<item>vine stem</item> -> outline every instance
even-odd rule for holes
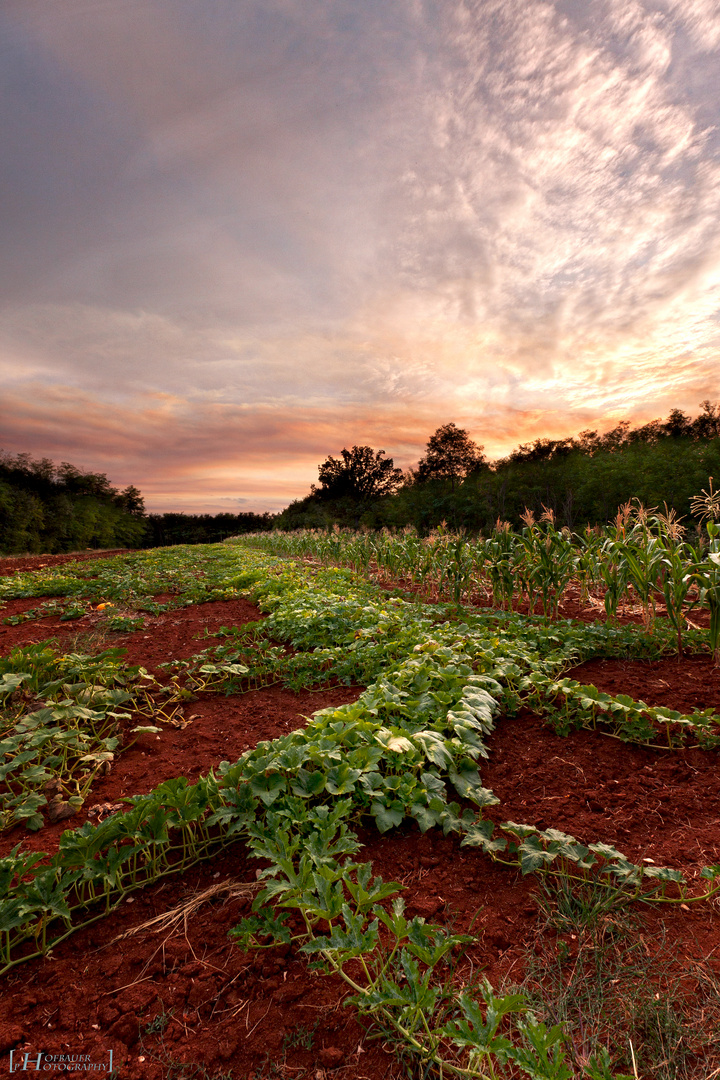
[[[455,1075],[473,1080],[494,1080],[489,1074],[467,1069],[453,1064],[442,1058],[434,1051],[429,1050],[384,1007],[380,1006],[370,1006],[369,1012],[380,1012],[395,1030],[409,1043],[411,1047],[425,1059],[437,1065],[442,1069],[447,1069]],[[330,967],[338,975],[354,990],[360,995],[367,998],[370,994],[369,988],[363,987],[352,979],[345,971],[342,964],[323,949],[321,954]]]

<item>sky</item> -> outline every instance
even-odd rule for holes
[[[415,464],[437,427],[453,421],[497,459],[521,442],[664,417],[675,406],[697,416],[701,400],[719,398],[720,292],[720,5],[714,0],[125,0],[4,0],[0,16],[0,447],[105,473],[117,486],[137,485],[151,511],[276,511],[308,493],[323,459],[355,444],[385,450],[403,469]]]

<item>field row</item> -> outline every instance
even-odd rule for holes
[[[0,925],[6,969],[45,952],[73,930],[111,910],[128,892],[159,877],[180,871],[240,837],[269,864],[253,915],[237,929],[243,943],[288,939],[283,910],[299,910],[304,921],[303,949],[352,982],[359,1008],[395,1028],[419,1057],[467,1075],[481,1076],[489,1061],[515,1063],[533,1076],[565,1076],[563,1031],[537,1022],[512,995],[501,999],[484,983],[472,993],[440,992],[435,974],[461,941],[441,927],[405,918],[397,884],[371,880],[368,867],[354,861],[357,825],[372,820],[382,833],[413,820],[422,832],[438,827],[525,874],[535,872],[595,883],[610,896],[684,905],[714,895],[720,867],[708,866],[691,882],[675,869],[631,863],[612,843],[583,844],[563,832],[508,821],[495,827],[482,810],[498,802],[479,772],[496,719],[528,702],[562,729],[601,726],[628,742],[672,746],[690,743],[713,753],[720,729],[707,710],[686,716],[562,679],[569,665],[597,656],[656,657],[672,649],[673,630],[542,622],[508,612],[466,613],[386,594],[349,570],[299,565],[233,545],[204,549],[175,549],[5,579],[4,597],[62,595],[131,612],[161,592],[170,606],[249,594],[269,615],[262,623],[226,630],[221,642],[170,666],[162,686],[115,657],[60,656],[50,648],[17,651],[0,664],[3,683],[5,812],[16,812],[23,795],[53,776],[66,794],[82,760],[121,751],[117,744],[76,756],[74,772],[52,758],[67,732],[94,730],[95,740],[113,738],[97,727],[119,710],[146,709],[151,720],[185,695],[242,691],[278,680],[294,688],[336,679],[368,686],[357,702],[317,713],[305,728],[257,747],[191,786],[183,776],[133,800],[127,811],[63,835],[57,856],[23,855],[18,846],[0,865]],[[519,1013],[512,1040],[497,1035],[504,1012]],[[587,1061],[586,1076],[607,1077],[610,1063]],[[362,956],[365,978],[358,984],[353,961]]]
[[[483,599],[504,610],[522,606],[530,613],[556,618],[561,604],[571,588],[582,600],[599,595],[607,618],[614,621],[622,604],[629,604],[641,612],[645,628],[651,629],[659,612],[666,616],[676,633],[678,653],[682,651],[683,635],[689,625],[688,613],[703,609],[711,615],[707,641],[717,660],[720,656],[720,528],[713,518],[720,508],[711,484],[711,495],[700,498],[698,510],[708,517],[703,534],[695,545],[684,538],[685,531],[672,513],[659,514],[628,504],[607,529],[587,528],[579,533],[556,528],[550,511],[538,522],[526,511],[526,526],[518,533],[500,521],[492,535],[475,539],[451,534],[441,528],[429,538],[419,538],[412,530],[403,534],[304,531],[264,534],[242,538],[244,544],[254,544],[280,555],[308,557],[349,566],[365,574],[372,572],[385,580],[421,589],[426,595],[458,604]]]

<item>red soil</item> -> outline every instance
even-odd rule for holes
[[[112,1062],[123,1080],[207,1075],[180,1069],[180,1062],[201,1064],[211,1077],[231,1075],[237,1080],[274,1076],[374,1080],[407,1078],[408,1070],[358,1023],[340,981],[312,973],[295,950],[283,947],[246,954],[228,940],[228,932],[249,909],[257,866],[239,843],[208,864],[135,893],[116,913],[69,938],[44,960],[22,965],[7,976],[0,997],[0,1070],[20,1054],[84,1054],[90,1062]],[[640,750],[587,730],[560,737],[525,709],[515,718],[502,718],[488,743],[491,758],[482,768],[483,781],[502,801],[487,816],[561,829],[583,840],[613,842],[634,861],[645,859],[680,868],[693,881],[702,866],[720,862],[720,780],[716,752]],[[522,978],[524,949],[537,939],[537,883],[491,863],[486,857],[453,839],[405,828],[383,837],[368,829],[359,858],[372,860],[375,873],[403,884],[409,912],[477,935],[459,969],[461,973],[482,970],[496,987],[504,977]],[[315,709],[355,699],[360,688],[338,687],[296,694],[276,686],[235,696],[204,695],[186,707],[187,727],[145,736],[117,759],[110,774],[99,780],[73,826],[97,805],[150,790],[162,780],[183,774],[193,778],[259,742],[302,725]],[[652,662],[590,661],[568,674],[603,689],[684,710],[720,704],[720,677],[707,658],[695,657]],[[252,604],[238,599],[181,609],[147,620],[149,630],[107,640],[127,648],[127,659],[156,672],[161,661],[190,655],[205,647],[204,632],[262,617]],[[664,924],[673,943],[679,972],[692,960],[720,954],[720,914],[715,903],[646,913],[646,941],[655,942]],[[0,653],[6,654],[13,644],[46,639],[73,640],[80,626],[47,619],[0,629]],[[16,828],[0,837],[0,855],[22,839],[23,847],[52,851],[66,822],[31,835]],[[143,924],[213,889],[196,909],[166,926]],[[15,601],[2,615],[34,605],[38,601]]]
[[[77,562],[86,561],[98,558],[105,558],[119,554],[128,554],[127,549],[108,549],[62,554],[50,554],[35,556],[31,555],[11,556],[0,556],[0,576],[7,576],[21,571],[30,570],[52,566],[58,566],[71,562]]]

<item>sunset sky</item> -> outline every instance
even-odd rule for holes
[[[0,376],[3,400],[0,447],[107,473],[113,484],[139,486],[150,510],[277,510],[307,493],[323,458],[355,443],[386,450],[402,468],[416,462],[435,428],[453,420],[497,458],[522,441],[665,416],[675,406],[696,416],[700,400],[720,398],[720,6],[716,0],[30,0],[5,0],[0,15]]]

